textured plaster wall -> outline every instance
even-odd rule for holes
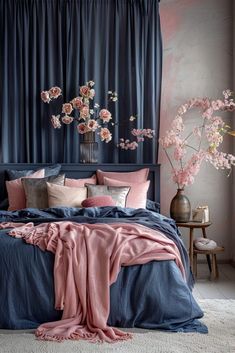
[[[232,89],[233,77],[232,15],[232,0],[160,0],[160,11],[163,42],[163,72],[161,118],[160,136],[164,133],[168,128],[177,111],[177,107],[190,98],[207,96],[215,98],[221,98],[223,89],[228,88]],[[226,250],[220,259],[227,260],[233,258],[232,242],[234,238],[232,232],[232,224],[235,230],[234,215],[232,208],[233,197],[232,192],[233,177],[227,178],[225,173],[216,170],[208,164],[204,164],[197,176],[194,184],[186,188],[186,193],[190,200],[193,208],[199,205],[209,205],[211,216],[212,225],[208,230],[208,237],[214,239],[217,243],[225,246]],[[159,161],[162,165],[161,172],[161,201],[162,213],[168,215],[170,202],[176,191],[176,186],[171,180],[171,170],[164,153],[160,150]],[[200,120],[198,110],[186,115],[187,123],[193,126]],[[223,144],[223,151],[232,151],[232,139],[226,138]],[[183,231],[185,243],[189,239]],[[226,115],[227,122],[231,122],[230,117]]]
[[[233,178],[233,213],[232,217],[233,221],[232,229],[233,233],[232,242],[232,258],[234,265],[235,263],[235,171],[234,169]],[[233,89],[235,89],[235,0],[233,0],[233,43]],[[235,114],[234,112],[233,119],[233,127],[235,131]],[[233,152],[235,156],[235,140],[234,138],[233,147]]]

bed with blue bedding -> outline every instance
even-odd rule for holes
[[[41,223],[68,220],[80,223],[98,223],[131,222],[140,224],[153,229],[161,231],[177,244],[186,272],[187,282],[183,280],[181,272],[174,261],[153,261],[148,264],[122,267],[117,280],[110,288],[110,312],[108,324],[120,327],[136,327],[150,329],[162,329],[171,331],[198,332],[207,333],[207,328],[198,319],[204,315],[193,297],[191,292],[193,281],[189,266],[187,253],[175,225],[174,221],[153,211],[141,209],[133,209],[114,207],[99,207],[78,209],[62,207],[42,210],[34,209],[26,209],[12,212],[0,211],[0,222],[16,222],[25,223],[32,222],[36,225]],[[54,309],[53,265],[54,255],[49,252],[43,252],[37,247],[27,244],[23,240],[10,237],[6,229],[0,231],[0,328],[17,329],[26,329],[35,328],[44,322],[59,320],[62,313]]]
[[[160,169],[158,165],[79,165],[62,164],[62,171],[71,178],[85,178],[91,176],[98,167],[104,170],[119,171],[133,171],[145,167],[149,168],[150,187],[148,193],[147,209],[136,209],[116,207],[100,207],[78,208],[61,207],[44,209],[28,208],[12,212],[0,209],[0,222],[10,222],[25,223],[32,222],[36,225],[47,222],[68,221],[93,224],[98,223],[128,223],[132,222],[162,232],[177,245],[186,272],[186,281],[174,260],[152,261],[146,264],[122,267],[116,282],[110,286],[110,309],[108,324],[112,326],[123,327],[136,327],[148,329],[158,329],[176,332],[194,332],[207,333],[207,328],[200,319],[203,317],[203,313],[192,295],[193,279],[190,269],[188,255],[174,221],[164,216],[159,213],[160,181]],[[2,229],[0,233],[0,329],[34,329],[43,323],[58,320],[62,317],[62,312],[54,308],[55,297],[53,272],[54,256],[51,252],[41,250],[36,246],[25,243],[23,239],[14,238],[8,235],[8,229]],[[4,169],[36,169],[43,166],[40,164],[9,164],[0,166],[0,201],[4,199]]]

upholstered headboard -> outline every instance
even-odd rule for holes
[[[98,168],[105,171],[124,172],[130,172],[138,170],[144,168],[149,168],[149,173],[150,187],[148,193],[148,199],[153,201],[160,202],[160,165],[156,164],[97,164],[76,164],[61,164],[61,171],[65,173],[67,177],[74,178],[85,178],[90,176],[95,173]],[[45,164],[37,163],[39,164],[23,163],[10,163],[8,164],[0,164],[0,203],[6,197],[5,178],[6,178],[5,171],[6,169],[23,170],[36,170],[52,164]]]

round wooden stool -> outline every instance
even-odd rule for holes
[[[219,277],[218,267],[217,262],[216,254],[221,253],[224,251],[224,247],[216,247],[215,249],[209,250],[199,250],[194,247],[193,252],[193,258],[194,266],[193,264],[194,274],[196,278],[197,276],[197,255],[200,254],[208,256],[211,256],[211,260],[212,268],[209,267],[209,269],[213,278],[215,279]]]

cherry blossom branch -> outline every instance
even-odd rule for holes
[[[131,133],[136,139],[137,140],[131,141],[128,139],[120,138],[120,143],[116,145],[123,150],[134,150],[139,147],[138,146],[140,142],[144,142],[145,140],[145,138],[152,139],[155,134],[155,131],[150,129],[133,129],[132,128]]]
[[[175,174],[176,176],[176,172],[172,162],[168,153],[166,149],[164,147],[164,150],[168,159],[169,162],[171,166],[173,171]],[[178,186],[179,189],[180,187],[180,186],[178,182],[176,182]]]
[[[210,163],[217,169],[228,169],[231,173],[231,169],[235,164],[235,156],[219,151],[218,148],[223,141],[223,138],[225,134],[235,137],[235,133],[223,120],[220,116],[214,116],[214,113],[222,112],[226,111],[230,112],[235,111],[235,103],[231,97],[234,94],[229,90],[223,90],[223,100],[219,99],[213,100],[206,97],[204,98],[193,98],[179,107],[176,117],[172,121],[170,129],[166,132],[165,136],[161,137],[159,141],[163,148],[170,163],[173,173],[172,177],[174,182],[179,186],[183,188],[188,185],[193,184],[195,177],[198,173],[202,162],[205,161]],[[183,120],[183,115],[192,108],[201,108],[201,116],[203,119],[203,123],[195,127],[185,138],[183,134],[185,127]],[[197,148],[192,145],[187,143],[187,140],[193,135],[198,135],[200,138]],[[173,158],[178,163],[177,167],[173,165],[171,157],[167,149],[173,150]],[[189,148],[195,151],[187,160],[187,153]],[[205,139],[205,146],[202,147],[202,143]]]

